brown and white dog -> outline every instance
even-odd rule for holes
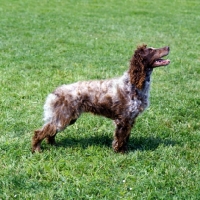
[[[130,66],[127,72],[124,73],[121,77],[105,80],[84,81],[58,87],[54,92],[48,95],[44,108],[44,125],[40,130],[36,130],[32,139],[32,152],[39,151],[41,150],[41,142],[45,137],[49,144],[55,144],[55,137],[58,132],[63,130],[68,126],[74,123],[83,112],[90,112],[99,115],[101,115],[114,120],[116,127],[112,146],[115,152],[123,152],[127,150],[127,144],[131,131],[133,125],[137,116],[148,107],[149,102],[150,78],[154,68],[168,65],[171,61],[162,59],[162,57],[167,56],[170,50],[169,47],[157,48],[149,48],[145,45],[138,47],[130,61]]]

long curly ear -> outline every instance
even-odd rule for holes
[[[143,54],[146,47],[146,45],[143,45],[138,47],[130,61],[130,66],[129,71],[128,71],[130,76],[130,80],[131,84],[134,84],[138,89],[142,89],[146,74],[145,71],[145,67],[142,62],[143,60],[142,52]]]

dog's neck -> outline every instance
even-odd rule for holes
[[[140,83],[141,81],[140,85],[139,85],[137,80],[139,79],[138,76],[141,74],[134,73],[136,74],[132,74],[130,73],[135,71],[131,71],[129,68],[128,72],[125,73],[125,76],[132,88],[134,88],[140,91],[145,91],[149,89],[151,79],[151,75],[153,71],[153,69],[152,68],[148,68],[146,71],[145,73],[144,71],[145,76],[140,78],[143,80],[139,81]],[[136,81],[133,77],[137,77],[137,79]]]
[[[141,103],[139,107],[141,110],[142,111],[146,109],[149,105],[150,86],[151,82],[151,76],[153,69],[150,69],[146,71],[146,75],[142,85],[142,88],[138,88],[135,84],[131,83],[131,78],[129,72],[129,71],[125,73],[123,77],[124,77],[124,82],[126,86],[128,91],[129,91],[130,97],[133,101],[138,101],[138,99]]]
[[[150,89],[151,75],[153,71],[153,69],[152,68],[148,68],[148,71],[147,69],[145,79],[143,83],[143,88],[142,86],[141,91],[143,91],[143,93],[147,93]]]

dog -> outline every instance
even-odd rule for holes
[[[95,80],[78,82],[67,85],[63,85],[55,89],[55,91],[48,95],[44,107],[44,124],[42,128],[35,131],[32,140],[32,152],[41,151],[41,143],[45,137],[47,141],[51,145],[55,144],[55,137],[57,133],[63,130],[68,126],[74,124],[83,112],[89,112],[109,118],[113,120],[115,125],[114,139],[112,145],[114,151],[124,153],[127,149],[127,145],[132,128],[138,115],[144,111],[149,106],[149,95],[151,79],[151,75],[155,67],[165,66],[170,63],[170,59],[162,59],[163,57],[168,55],[170,50],[168,46],[161,48],[148,48],[147,45],[142,45],[137,47],[131,59],[129,69],[121,77],[105,80]]]

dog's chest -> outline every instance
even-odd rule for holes
[[[150,84],[148,81],[146,84],[145,82],[145,87],[141,90],[135,88],[131,90],[131,94],[129,100],[130,98],[129,103],[129,111],[132,116],[133,117],[134,117],[145,110],[148,107],[149,103],[149,94]]]

